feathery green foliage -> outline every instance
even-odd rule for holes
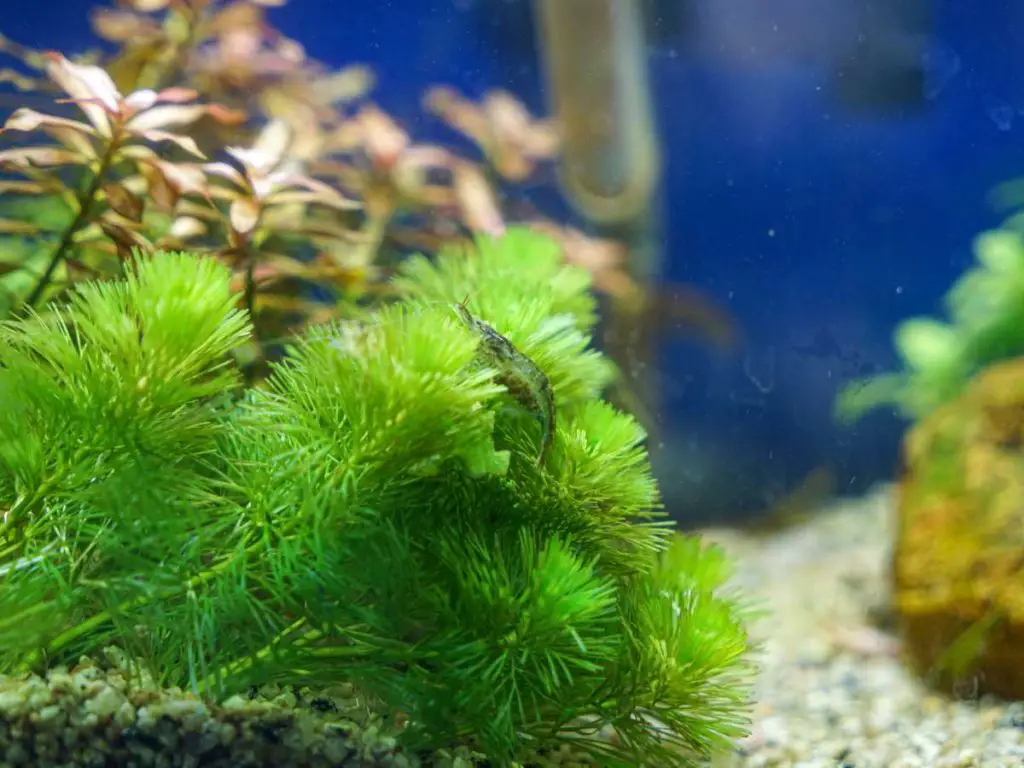
[[[973,376],[986,364],[1024,353],[1024,234],[1009,228],[982,233],[974,243],[977,264],[960,277],[944,299],[950,322],[946,323],[926,318],[914,318],[901,323],[896,332],[896,345],[905,364],[905,372],[885,374],[852,383],[841,393],[837,405],[837,413],[843,420],[852,421],[871,409],[891,403],[908,418],[918,418],[958,395]]]
[[[743,606],[723,590],[729,565],[720,551],[672,532],[659,507],[638,424],[599,399],[612,369],[588,344],[596,314],[585,273],[564,265],[546,238],[517,229],[472,251],[407,262],[395,284],[404,298],[365,319],[308,331],[262,388],[243,391],[227,360],[249,331],[225,270],[210,261],[172,253],[136,259],[123,282],[83,285],[69,307],[4,325],[0,342],[0,636],[0,671],[26,669],[118,644],[164,682],[219,696],[264,683],[328,686],[344,680],[408,718],[401,737],[411,749],[473,741],[498,765],[567,741],[612,765],[678,765],[722,747],[744,732],[749,669]],[[537,465],[541,425],[496,383],[498,372],[477,354],[479,341],[452,306],[468,295],[471,308],[546,373],[557,399],[557,422],[552,451]],[[617,741],[597,736],[605,725],[616,729]]]

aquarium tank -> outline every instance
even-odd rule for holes
[[[747,768],[1019,768],[1024,765],[1024,114],[1024,4],[930,0],[450,0],[55,0],[0,3],[0,767]]]

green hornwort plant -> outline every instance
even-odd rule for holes
[[[527,230],[511,229],[501,239],[482,238],[475,247],[407,261],[392,284],[399,299],[360,318],[309,328],[259,388],[245,388],[229,354],[252,333],[225,266],[180,252],[132,256],[123,280],[79,284],[68,304],[0,324],[0,671],[14,673],[66,662],[115,644],[162,682],[216,698],[263,684],[325,686],[345,682],[401,717],[396,736],[409,751],[468,743],[498,765],[521,764],[545,749],[568,745],[602,765],[692,766],[745,733],[751,670],[744,604],[725,587],[730,565],[722,551],[675,532],[661,509],[637,422],[600,399],[613,369],[589,344],[597,313],[586,271],[564,265],[554,242]],[[484,349],[498,339],[520,373],[558,410],[544,425],[509,407],[509,361]],[[552,433],[540,462],[534,457],[545,429]],[[471,320],[458,302],[472,296]]]

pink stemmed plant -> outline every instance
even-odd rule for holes
[[[0,133],[41,131],[56,143],[26,146],[0,151],[0,168],[16,171],[25,179],[12,188],[20,194],[60,196],[73,213],[26,302],[31,307],[41,300],[55,274],[77,245],[91,236],[86,229],[98,230],[115,244],[119,254],[145,242],[140,228],[144,205],[142,197],[126,181],[134,170],[147,180],[147,186],[196,193],[204,192],[204,174],[190,161],[206,159],[202,149],[183,131],[205,116],[224,123],[240,120],[239,114],[219,106],[196,103],[196,91],[177,87],[156,91],[144,89],[123,96],[105,70],[96,66],[77,64],[56,53],[46,54],[46,73],[68,96],[60,101],[77,105],[85,120],[52,115],[23,106],[9,117]],[[83,181],[75,190],[60,172],[76,172]]]

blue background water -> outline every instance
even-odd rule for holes
[[[852,429],[839,429],[831,420],[832,399],[841,381],[866,369],[892,366],[891,329],[902,317],[936,310],[941,295],[970,260],[970,241],[978,231],[999,221],[985,199],[993,185],[1024,172],[1024,88],[1023,3],[1005,0],[970,3],[937,0],[938,20],[932,53],[941,73],[960,68],[923,112],[874,118],[852,114],[839,105],[827,76],[828,36],[816,32],[822,4],[807,0],[715,0],[725,30],[766,42],[769,50],[752,67],[670,46],[650,51],[656,103],[666,154],[666,269],[668,278],[694,283],[728,306],[746,332],[744,349],[729,358],[680,341],[667,344],[662,357],[665,416],[675,443],[664,459],[672,476],[700,483],[692,495],[711,511],[768,500],[824,462],[838,470],[842,490],[856,490],[893,472],[899,425],[890,415],[878,414]],[[366,62],[378,70],[380,102],[419,133],[433,134],[438,126],[423,118],[418,105],[424,87],[443,81],[477,94],[493,86],[507,87],[539,110],[544,103],[528,27],[514,0],[374,0],[294,0],[271,17],[288,34],[302,41],[311,55],[331,63]],[[0,5],[0,31],[28,45],[75,51],[90,39],[83,0],[8,2]],[[806,49],[790,57],[786,47]]]

